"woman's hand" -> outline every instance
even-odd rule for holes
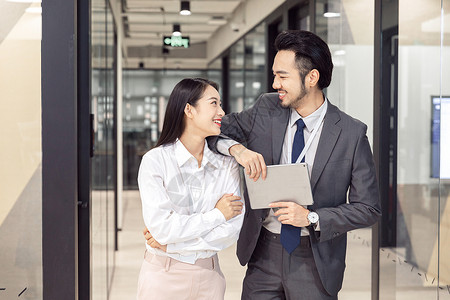
[[[162,245],[156,241],[146,227],[145,227],[143,231],[144,236],[147,241],[147,244],[153,248],[159,249],[165,252],[167,252],[167,245]]]
[[[218,208],[222,213],[223,214],[227,221],[236,216],[242,213],[243,205],[243,203],[238,200],[242,199],[238,196],[234,196],[233,194],[224,194],[218,201],[215,206],[215,208]]]

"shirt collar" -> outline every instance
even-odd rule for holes
[[[304,118],[302,118],[294,108],[291,108],[291,113],[289,123],[290,126],[293,127],[298,119],[303,119],[304,122],[307,130],[309,131],[307,132],[312,132],[316,123],[320,116],[323,110],[326,110],[328,105],[328,101],[326,97],[324,102],[318,109],[308,116]]]
[[[205,145],[203,155],[202,165],[206,165],[206,163],[208,163],[216,168],[217,168],[219,167],[219,163],[215,154],[209,149],[208,144],[205,140]]]
[[[197,162],[195,157],[190,153],[179,139],[178,138],[174,145],[175,158],[176,158],[179,167],[181,167],[187,162],[191,159],[196,162]],[[218,163],[217,158],[216,158],[214,153],[209,149],[206,140],[203,152],[202,166],[204,166],[208,164],[208,163],[215,167],[216,168],[218,168]]]

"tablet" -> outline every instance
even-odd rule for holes
[[[255,182],[246,174],[244,175],[251,208],[256,209],[270,208],[269,204],[274,202],[285,201],[290,201],[295,202],[301,205],[312,205],[313,203],[309,174],[306,163],[299,163],[295,164],[273,165],[267,167],[267,176],[266,180],[259,179]]]

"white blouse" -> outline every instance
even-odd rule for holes
[[[218,200],[226,193],[241,196],[239,170],[238,165],[234,158],[213,153],[208,147],[206,141],[200,169],[196,159],[184,146],[179,139],[175,143],[164,145],[150,150],[143,156],[138,175],[138,183],[141,197],[144,222],[152,235],[160,244],[167,245],[167,252],[147,246],[147,250],[157,255],[168,256],[177,260],[193,264],[197,259],[211,257],[219,251],[232,245],[238,238],[244,215],[244,208],[241,214],[227,221],[224,216],[215,206]]]

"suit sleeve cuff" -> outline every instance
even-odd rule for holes
[[[231,139],[224,139],[220,138],[217,143],[217,150],[222,154],[227,156],[231,156],[228,149],[235,145],[239,144],[239,143]]]

